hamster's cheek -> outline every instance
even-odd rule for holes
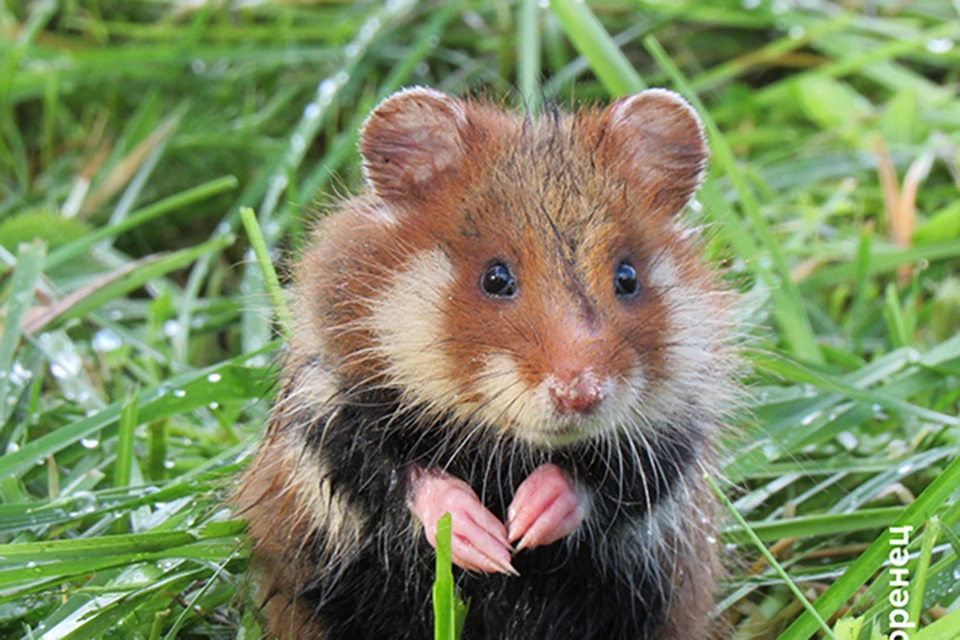
[[[453,267],[442,251],[436,249],[421,252],[410,260],[406,268],[395,274],[378,298],[371,303],[370,325],[377,340],[376,350],[387,364],[387,376],[390,382],[403,389],[411,401],[426,404],[447,404],[458,395],[454,381],[453,368],[442,347],[443,306],[453,281]]]

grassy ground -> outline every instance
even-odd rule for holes
[[[744,322],[755,326],[752,417],[730,439],[722,484],[733,505],[779,562],[774,569],[731,515],[722,541],[734,563],[717,610],[742,638],[804,639],[826,626],[840,639],[881,637],[890,613],[889,525],[913,525],[908,612],[921,640],[960,638],[958,402],[960,398],[960,222],[958,148],[960,141],[960,7],[945,0],[842,2],[771,0],[550,2],[347,2],[8,1],[0,7],[0,255],[2,270],[0,378],[0,637],[90,638],[259,637],[254,610],[242,596],[247,555],[239,523],[221,503],[264,423],[279,346],[264,282],[239,221],[242,206],[254,208],[272,256],[295,251],[317,198],[358,184],[355,131],[372,104],[400,86],[425,83],[455,94],[482,92],[515,104],[601,100],[648,86],[668,86],[688,96],[706,116],[715,159],[698,201],[715,234],[711,252],[729,262],[745,294]],[[796,596],[816,604],[816,616]]]

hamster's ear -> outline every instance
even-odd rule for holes
[[[635,194],[651,209],[659,210],[668,215],[675,215],[687,204],[699,185],[708,155],[702,124],[694,109],[679,94],[663,89],[652,89],[616,100],[606,109],[607,127],[605,144],[612,145],[611,150]]]
[[[454,172],[464,153],[463,131],[466,125],[466,116],[461,102],[433,89],[416,87],[398,92],[387,98],[373,110],[361,129],[359,146],[365,180],[381,198],[390,199],[421,195],[435,185],[440,177]]]

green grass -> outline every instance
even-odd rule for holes
[[[0,446],[0,638],[253,638],[261,633],[245,573],[249,549],[225,499],[261,431],[272,396],[284,305],[268,262],[275,263],[282,282],[321,201],[359,186],[356,131],[373,104],[401,86],[424,83],[454,94],[481,93],[536,111],[544,102],[601,101],[653,85],[682,92],[704,115],[714,159],[698,200],[710,236],[710,255],[729,264],[731,281],[743,291],[742,325],[750,328],[750,411],[725,440],[719,484],[749,531],[729,516],[720,542],[731,567],[716,607],[736,638],[806,639],[824,626],[839,640],[867,640],[888,629],[890,583],[885,569],[890,525],[913,525],[909,610],[921,640],[960,638],[960,418],[960,209],[958,202],[960,127],[960,8],[944,0],[861,3],[754,1],[593,1],[433,2],[252,3],[242,10],[218,3],[34,2],[11,0],[0,8]],[[878,178],[880,140],[898,181],[899,201]],[[438,587],[451,638],[457,622],[450,583]]]

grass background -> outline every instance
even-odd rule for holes
[[[279,343],[264,279],[239,220],[242,207],[254,209],[267,251],[284,276],[282,256],[296,252],[319,199],[360,185],[355,146],[358,125],[375,102],[402,86],[425,83],[453,94],[484,93],[518,107],[596,101],[654,86],[673,87],[698,106],[709,130],[714,160],[698,201],[712,234],[711,255],[728,263],[744,293],[744,323],[752,326],[752,415],[730,437],[723,461],[723,489],[756,538],[730,516],[719,544],[734,561],[717,608],[739,638],[879,638],[888,625],[888,526],[913,525],[909,610],[920,640],[960,638],[958,403],[960,399],[960,216],[958,150],[960,139],[960,5],[945,0],[824,2],[816,0],[419,2],[5,1],[0,11],[0,315],[0,638],[259,638],[256,613],[244,591],[248,547],[223,500],[263,427]],[[776,566],[761,558],[756,541],[770,548]]]

